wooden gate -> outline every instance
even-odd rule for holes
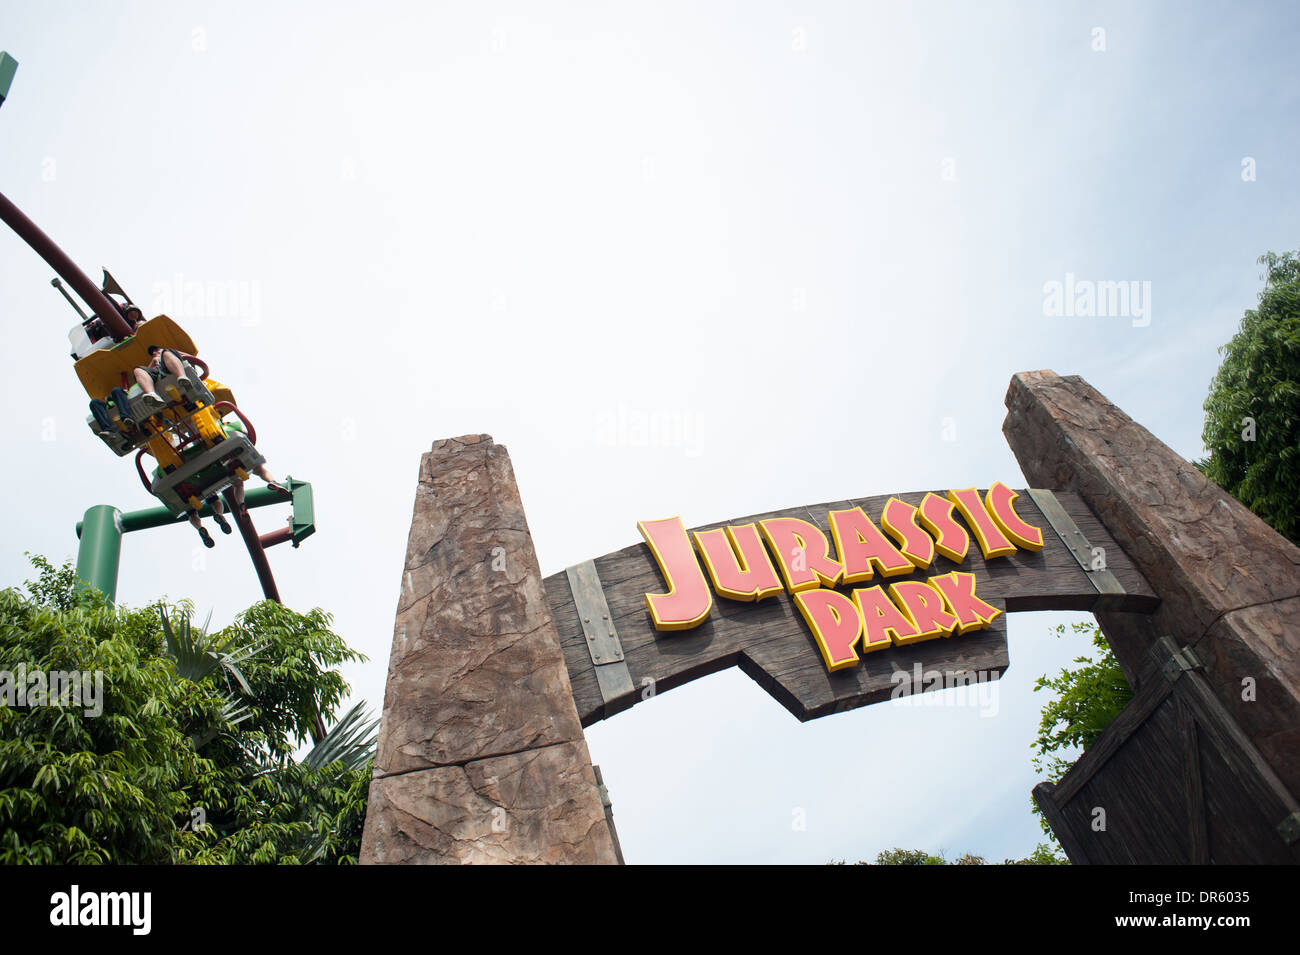
[[[1300,862],[1300,807],[1210,688],[1196,653],[1166,637],[1158,641],[1150,675],[1140,693],[1058,783],[1043,783],[1034,788],[1034,797],[1073,863],[1098,864],[1235,864]]]

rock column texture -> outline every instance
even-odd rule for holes
[[[1031,486],[1079,492],[1163,599],[1157,611],[1149,616],[1101,611],[1096,616],[1133,686],[1159,676],[1151,648],[1162,633],[1194,648],[1218,697],[1291,792],[1300,794],[1300,550],[1077,376],[1061,377],[1048,370],[1015,374],[1007,394],[1004,433]]]
[[[379,740],[359,861],[364,864],[548,863],[617,864],[617,853],[579,720],[509,456],[485,434],[437,441],[422,460],[397,612]]]

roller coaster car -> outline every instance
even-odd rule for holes
[[[250,474],[265,463],[265,459],[243,432],[231,431],[225,439],[211,446],[196,444],[181,450],[182,464],[169,470],[165,465],[157,469],[149,489],[169,510],[178,515],[200,509],[204,501],[234,484],[236,480],[246,480]]]
[[[186,376],[166,375],[154,384],[158,400],[148,398],[137,382],[126,391],[129,406],[125,413],[113,403],[108,404],[107,415],[115,428],[105,432],[93,414],[86,417],[87,425],[114,453],[121,457],[142,446],[146,446],[159,431],[168,431],[202,409],[215,407],[217,401],[207,384],[220,388],[219,383],[203,381],[191,363],[183,360]]]
[[[107,414],[114,428],[105,431],[91,414],[87,425],[120,457],[137,450],[136,463],[143,484],[176,515],[199,509],[204,501],[240,480],[244,480],[266,461],[254,445],[255,437],[222,423],[222,415],[230,411],[242,419],[229,388],[195,369],[200,364],[192,339],[167,316],[158,316],[137,326],[135,335],[113,347],[90,352],[76,362],[74,369],[90,397],[108,402],[114,389],[121,389],[127,394],[126,410],[110,403]],[[148,345],[173,349],[181,354],[185,376],[165,375],[155,383],[156,396],[148,396],[134,379],[134,369],[149,365]],[[152,481],[146,478],[140,459],[147,452],[159,462]]]

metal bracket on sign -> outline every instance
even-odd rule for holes
[[[634,694],[634,686],[594,562],[588,561],[565,569],[603,700],[608,705],[611,701]]]
[[[1093,610],[1106,610],[1118,605],[1127,593],[1123,585],[1108,568],[1092,569],[1093,551],[1091,544],[1051,490],[1030,488],[1027,492],[1087,576],[1099,595]]]

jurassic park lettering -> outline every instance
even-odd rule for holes
[[[666,593],[644,595],[654,626],[661,631],[689,630],[705,622],[713,608],[713,593],[731,600],[757,602],[786,591],[806,621],[830,672],[857,665],[863,653],[987,628],[1002,611],[976,596],[976,575],[956,571],[928,578],[853,588],[850,596],[829,588],[904,576],[929,568],[938,554],[958,564],[965,561],[973,535],[986,560],[1007,556],[1019,549],[1042,551],[1044,532],[1022,520],[1013,507],[1018,494],[999,481],[982,497],[976,488],[949,491],[945,498],[928,492],[918,508],[892,496],[881,511],[878,526],[860,507],[828,512],[831,540],[815,525],[799,518],[781,517],[688,534],[680,517],[637,523],[668,588]]]

